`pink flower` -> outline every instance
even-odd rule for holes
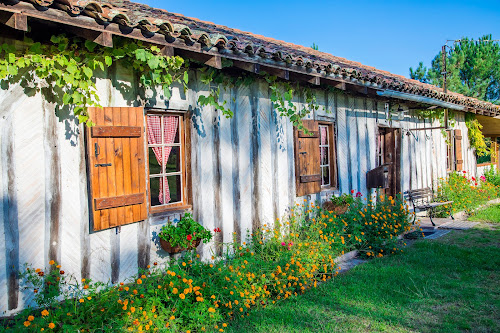
[[[484,175],[480,177],[481,182],[482,181],[486,181],[486,179]]]
[[[190,241],[192,240],[192,236],[191,235],[187,235],[187,240]]]
[[[281,243],[282,246],[286,246],[286,243],[284,242]]]
[[[357,192],[356,194],[356,198],[362,197],[362,193],[361,192]]]

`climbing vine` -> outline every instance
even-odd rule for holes
[[[485,138],[481,130],[483,127],[476,118],[475,114],[469,113],[465,113],[465,123],[468,130],[468,135],[470,142],[471,147],[475,149],[478,156],[484,156],[490,153],[490,150],[485,142]]]
[[[221,85],[225,89],[229,89],[238,86],[250,86],[259,77],[263,78],[268,82],[270,91],[270,100],[280,116],[289,118],[293,125],[307,133],[308,131],[303,127],[302,119],[311,112],[319,109],[314,93],[310,88],[301,86],[299,84],[293,85],[288,82],[284,82],[278,81],[277,77],[269,75],[263,72],[256,75],[244,72],[237,75],[229,75],[219,70],[207,67],[203,67],[199,70],[202,74],[200,78],[201,82],[210,86],[210,91],[208,95],[200,95],[198,98],[198,103],[203,106],[209,105],[222,112],[222,114],[228,118],[232,117],[234,113],[227,105],[227,101],[220,101],[219,97],[221,90]],[[303,108],[298,108],[293,101],[295,96],[299,96],[303,97],[305,102]],[[223,67],[231,66],[230,62],[224,66]]]
[[[93,42],[77,38],[69,38],[64,35],[54,35],[45,43],[35,42],[29,38],[25,38],[23,47],[17,48],[11,44],[2,44],[0,50],[0,80],[2,85],[20,83],[23,88],[31,88],[41,92],[50,100],[56,101],[72,108],[79,121],[92,125],[87,113],[87,107],[93,106],[101,107],[96,85],[96,74],[117,62],[123,62],[124,66],[133,68],[143,87],[162,87],[166,98],[169,98],[171,84],[176,81],[186,85],[189,81],[184,59],[178,56],[168,57],[161,54],[161,50],[156,46],[124,38],[114,38],[114,48],[103,47]]]
[[[444,113],[444,109],[434,109],[428,110],[417,110],[415,111],[418,118],[423,119],[438,120],[440,124],[443,128],[445,125]],[[448,127],[453,128],[456,124],[455,115],[453,111],[449,110],[448,113]],[[451,145],[446,129],[442,128],[441,132],[447,144]]]

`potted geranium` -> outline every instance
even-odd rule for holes
[[[351,190],[351,194],[347,194],[345,193],[338,197],[332,196],[329,201],[324,202],[323,208],[328,211],[332,211],[338,215],[344,214],[349,208],[349,207],[356,199],[361,198],[362,194],[358,192],[354,195],[355,190]]]
[[[179,222],[175,226],[170,222],[162,227],[159,234],[160,244],[165,251],[169,253],[176,253],[195,248],[202,242],[206,243],[210,241],[212,237],[212,233],[197,222],[195,221],[190,213],[186,213]]]

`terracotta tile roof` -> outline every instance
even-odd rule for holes
[[[42,12],[47,8],[52,8],[66,12],[76,20],[81,16],[87,16],[95,19],[97,23],[104,25],[114,24],[140,30],[147,34],[163,34],[169,42],[176,39],[184,39],[186,43],[201,44],[204,50],[215,49],[222,53],[262,58],[268,62],[274,62],[280,66],[295,66],[321,73],[337,75],[342,78],[364,84],[368,84],[379,89],[388,89],[433,98],[474,109],[491,112],[495,115],[500,114],[500,106],[451,92],[444,94],[441,88],[410,79],[342,58],[338,57],[306,47],[289,43],[189,17],[125,0],[0,0],[0,3],[11,4],[14,9],[17,3],[31,3]]]

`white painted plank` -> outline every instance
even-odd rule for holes
[[[115,232],[114,228],[113,230],[105,230],[93,233],[90,234],[90,247],[91,251],[90,258],[91,262],[90,269],[90,273],[92,280],[97,281],[105,282],[110,282],[111,278],[111,255],[110,242],[111,233]]]
[[[348,149],[349,145],[348,141],[347,130],[347,111],[346,102],[347,96],[343,94],[338,94],[337,111],[337,128],[338,137],[337,141],[338,145],[337,149],[338,159],[338,166],[339,188],[342,193],[349,193],[350,190],[348,170],[348,156],[349,158]]]
[[[358,147],[358,129],[357,124],[356,103],[356,99],[351,96],[347,96],[348,100],[348,111],[347,115],[348,131],[348,139],[349,161],[350,169],[348,175],[350,182],[350,190],[355,190],[356,192],[360,190],[360,185],[358,181],[359,164]]]
[[[263,80],[259,80],[258,91],[260,139],[260,148],[259,155],[260,167],[259,177],[260,201],[261,205],[260,210],[260,217],[261,225],[266,225],[270,226],[274,225],[273,200],[273,178],[272,161],[271,136],[272,112],[271,102],[269,98],[269,90],[267,82]]]
[[[44,245],[46,232],[45,225],[45,154],[43,127],[44,121],[41,96],[39,94],[27,99],[14,110],[14,131],[15,161],[17,196],[19,236],[19,262],[21,268],[26,262],[38,268],[45,269],[44,257],[47,253]],[[20,291],[19,304],[20,308],[33,304],[33,291],[23,289],[23,285],[20,281]],[[56,117],[54,113],[49,111],[48,117]]]
[[[368,113],[366,109],[366,98],[356,98],[356,112],[358,116],[357,120],[358,134],[358,164],[359,168],[358,175],[359,191],[361,192],[364,198],[366,198],[368,193],[366,182],[366,175],[368,170],[368,164],[369,154],[367,150],[368,145],[367,124],[367,117]]]
[[[251,145],[251,125],[250,88],[244,85],[240,85],[237,89],[237,100],[235,112],[238,112],[238,116],[236,125],[238,129],[239,150],[238,154],[240,195],[240,225],[241,241],[245,240],[247,236],[252,231],[251,208],[253,200],[251,196],[252,180],[252,170],[250,157]]]
[[[234,228],[233,203],[233,183],[232,179],[233,171],[232,139],[231,130],[232,120],[222,116],[220,118],[220,153],[221,187],[221,197],[222,211],[223,239],[224,243],[232,242],[233,237]],[[231,104],[231,88],[223,90],[221,96],[223,101],[226,101],[227,106]]]
[[[119,280],[124,281],[129,279],[137,275],[138,271],[138,243],[137,238],[138,232],[138,224],[136,223],[126,225],[122,226],[119,234],[120,250],[120,261]],[[152,243],[151,250],[154,246]]]

